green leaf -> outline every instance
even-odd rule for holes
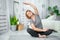
[[[54,10],[54,12],[57,16],[59,14],[59,10]]]
[[[10,24],[13,25],[17,25],[18,19],[17,20],[16,16],[11,17],[10,15]]]
[[[48,10],[51,11],[53,9],[50,7],[48,7]]]
[[[53,10],[57,10],[58,9],[56,5],[55,7],[54,5]]]

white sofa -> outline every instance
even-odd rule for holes
[[[44,28],[49,28],[57,30],[59,33],[60,31],[60,21],[53,20],[43,19],[42,22]]]

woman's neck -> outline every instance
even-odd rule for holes
[[[35,20],[35,15],[32,15],[31,18],[34,22]]]

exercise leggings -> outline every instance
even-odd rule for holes
[[[48,31],[44,32],[38,32],[33,30],[29,28],[27,28],[27,32],[33,37],[39,37],[38,34],[42,35],[46,35],[47,36],[51,34],[52,32],[52,30],[50,28]]]

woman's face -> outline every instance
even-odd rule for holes
[[[30,17],[33,15],[31,11],[30,13],[28,10],[27,15]]]

